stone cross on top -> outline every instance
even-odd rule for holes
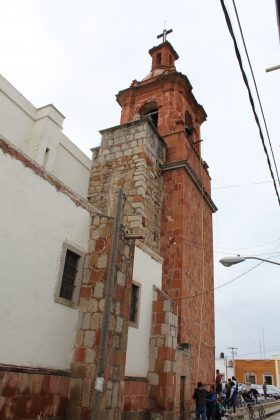
[[[161,37],[163,38],[163,42],[167,41],[166,40],[167,35],[172,32],[174,31],[172,29],[168,30],[164,29],[162,34],[158,35],[157,38],[161,38]]]

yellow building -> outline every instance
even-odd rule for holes
[[[252,360],[235,360],[235,375],[238,382],[243,383],[262,384],[265,382],[268,384],[279,386],[280,384],[280,380],[279,376],[280,370],[280,359],[278,358],[276,359]]]

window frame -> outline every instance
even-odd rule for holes
[[[274,381],[273,374],[267,373],[268,374],[264,373],[263,376],[263,382],[266,382],[268,386],[269,385],[274,385]],[[271,378],[271,384],[268,383],[266,378],[269,377]]]
[[[62,304],[70,307],[77,308],[79,304],[80,289],[83,277],[84,265],[85,255],[85,251],[69,242],[64,242],[62,246],[62,250],[60,258],[58,273],[58,277],[57,286],[56,286],[54,299],[56,303]],[[77,270],[74,283],[74,288],[72,298],[71,300],[60,296],[60,292],[62,283],[65,264],[66,259],[66,255],[68,250],[79,256],[77,263]]]
[[[135,281],[132,281],[132,286],[134,285],[135,286],[138,288],[138,293],[137,306],[136,317],[136,321],[131,321],[130,318],[130,310],[129,313],[129,326],[136,328],[139,328],[140,309],[141,301],[141,284]],[[131,288],[131,298],[132,296],[132,287]],[[130,309],[131,307],[131,300],[130,302]]]
[[[247,371],[249,372],[245,372],[245,381],[246,383],[249,382],[252,384],[257,384],[257,377],[256,372],[252,371]],[[251,382],[249,378],[252,378],[253,377],[255,378],[255,382]]]

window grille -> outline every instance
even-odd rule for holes
[[[135,323],[137,323],[138,313],[139,294],[139,286],[132,284],[131,295],[130,314],[130,322]]]
[[[77,270],[78,261],[80,257],[80,256],[69,250],[67,250],[66,254],[64,267],[61,285],[59,296],[66,299],[71,300],[72,300],[74,288],[75,288],[75,281]]]

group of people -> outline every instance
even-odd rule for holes
[[[219,370],[216,370],[216,382],[215,386],[211,385],[209,389],[206,389],[204,385],[199,381],[195,390],[193,396],[196,402],[196,420],[199,420],[201,416],[203,420],[213,420],[220,420],[224,416],[225,410],[231,408],[235,414],[235,409],[237,404],[238,384],[235,377],[229,378],[227,382],[223,388],[222,381],[222,377],[220,374]]]
[[[196,420],[200,420],[200,416],[204,420],[215,420],[220,420],[224,415],[228,409],[232,409],[233,413],[235,413],[240,401],[238,397],[238,383],[235,377],[229,378],[226,383],[222,381],[222,376],[218,369],[216,372],[215,385],[211,385],[208,389],[200,382],[198,382],[192,398],[196,400]],[[240,393],[247,404],[258,404],[258,390],[252,387],[247,390],[243,389]],[[263,391],[265,399],[267,398],[267,385],[264,381],[263,387]]]

